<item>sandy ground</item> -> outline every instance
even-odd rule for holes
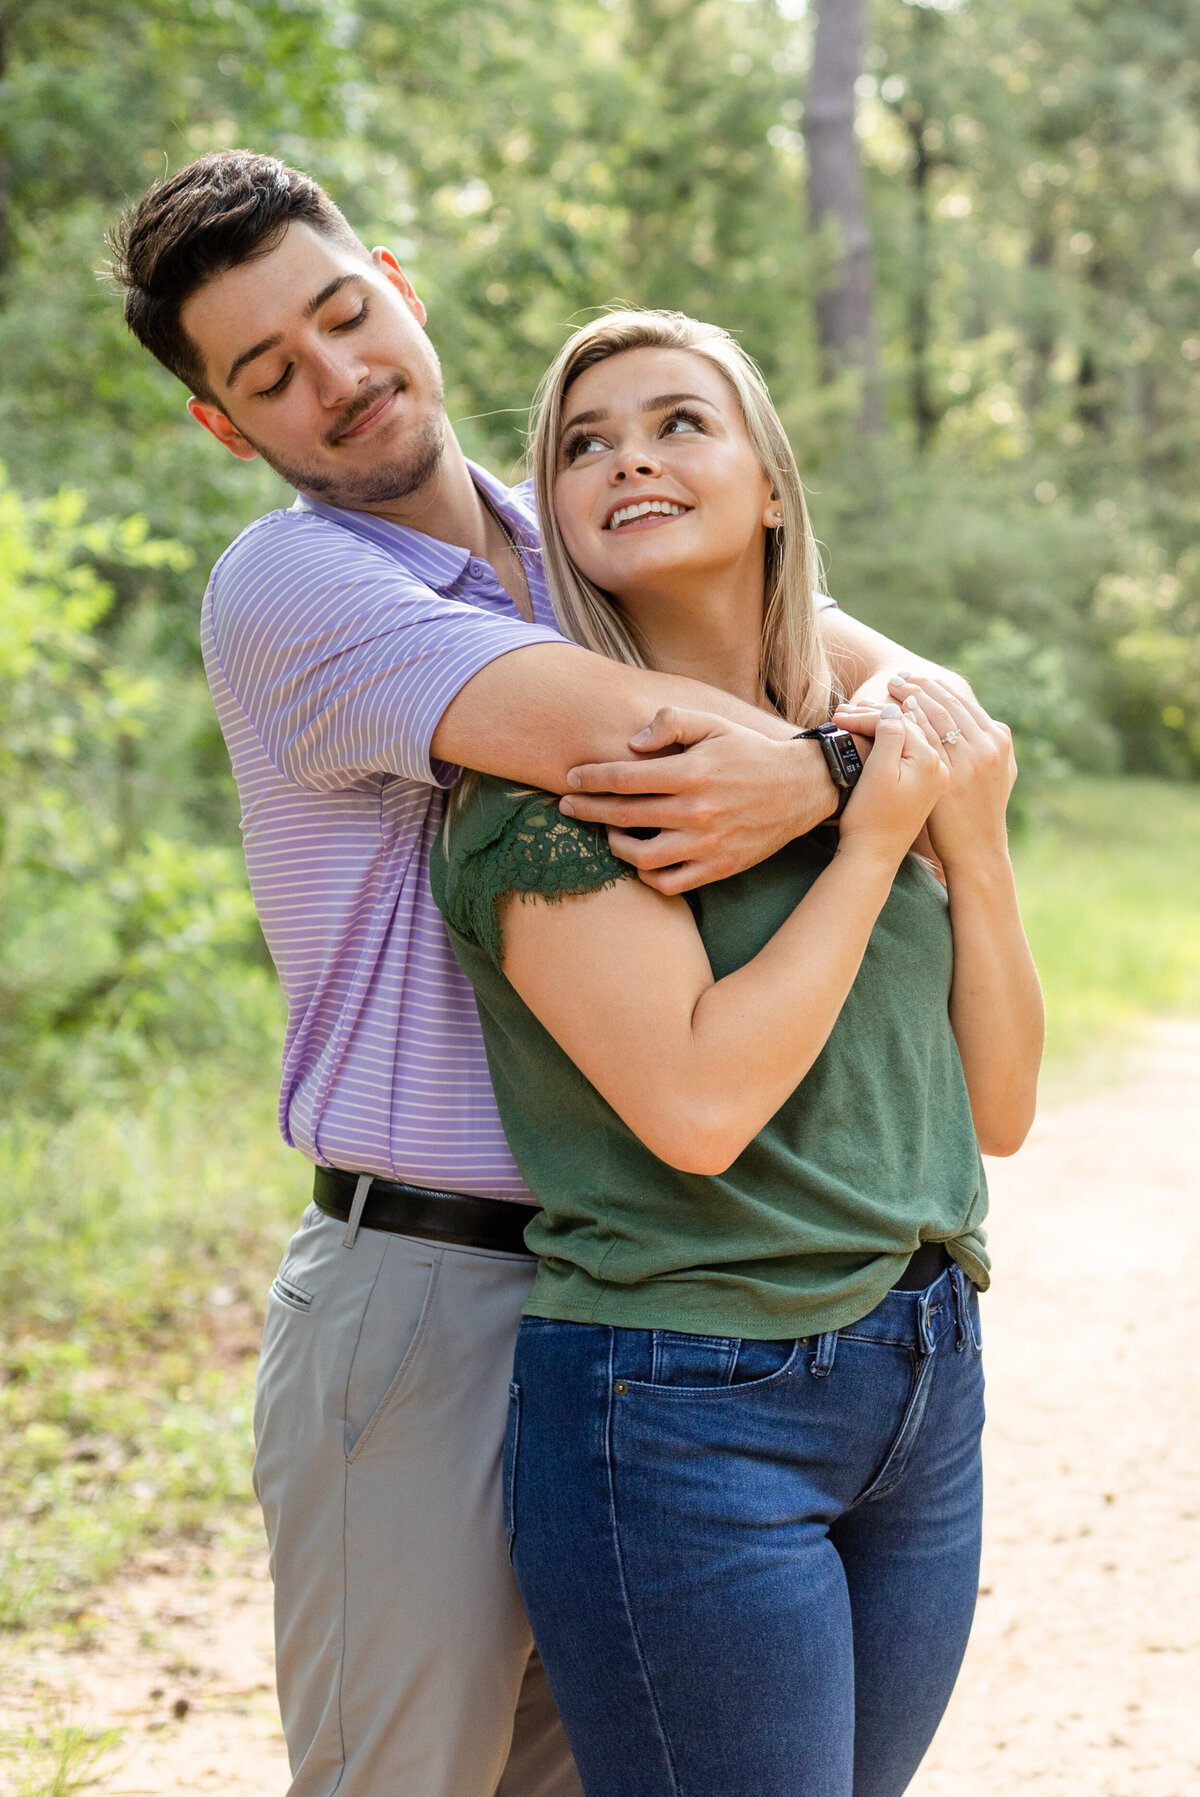
[[[1191,1355],[1200,1241],[1200,1024],[1163,1024],[1121,1085],[1047,1110],[1019,1158],[992,1166],[995,1287],[983,1305],[989,1393],[987,1528],[979,1612],[970,1652],[952,1707],[909,1797],[1196,1797],[1200,1790],[1200,1411]],[[271,1689],[270,1592],[263,1563],[215,1564],[194,1556],[154,1562],[98,1600],[90,1648],[64,1656],[50,1640],[26,1644],[0,1668],[0,1727],[41,1727],[52,1721],[121,1731],[89,1788],[119,1797],[205,1792],[281,1797],[287,1773]]]

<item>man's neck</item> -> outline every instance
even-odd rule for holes
[[[425,534],[439,541],[465,548],[473,555],[488,558],[491,516],[474,481],[458,441],[451,430],[447,428],[443,451],[432,477],[418,489],[400,499],[384,501],[355,508]]]
[[[447,427],[443,451],[433,476],[417,490],[401,499],[347,508],[378,516],[467,551],[472,556],[490,562],[498,580],[526,621],[533,621],[532,604],[521,556],[509,534],[478,488],[455,436]]]

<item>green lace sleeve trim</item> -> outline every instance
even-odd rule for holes
[[[606,888],[621,879],[635,877],[635,870],[611,853],[604,828],[562,816],[552,794],[512,791],[507,795],[518,803],[497,819],[490,831],[455,854],[451,824],[448,857],[450,868],[447,920],[455,930],[482,949],[498,967],[503,963],[503,935],[498,913],[499,903],[514,894],[557,902]]]

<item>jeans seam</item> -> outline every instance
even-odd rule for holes
[[[615,1486],[615,1456],[613,1446],[614,1375],[613,1352],[616,1332],[609,1328],[607,1402],[605,1418],[605,1455],[609,1492],[609,1508],[614,1553],[618,1570],[621,1597],[643,1678],[662,1745],[675,1797],[683,1797],[678,1773],[664,1725],[662,1715],[630,1599],[629,1586],[621,1545]]]
[[[928,1392],[936,1355],[922,1355],[916,1380],[897,1431],[885,1460],[874,1480],[849,1506],[850,1510],[889,1494],[903,1479],[911,1459],[928,1406]]]

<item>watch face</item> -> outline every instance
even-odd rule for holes
[[[850,735],[847,733],[836,742],[843,770],[849,783],[853,784],[862,773],[863,765],[857,748]]]

